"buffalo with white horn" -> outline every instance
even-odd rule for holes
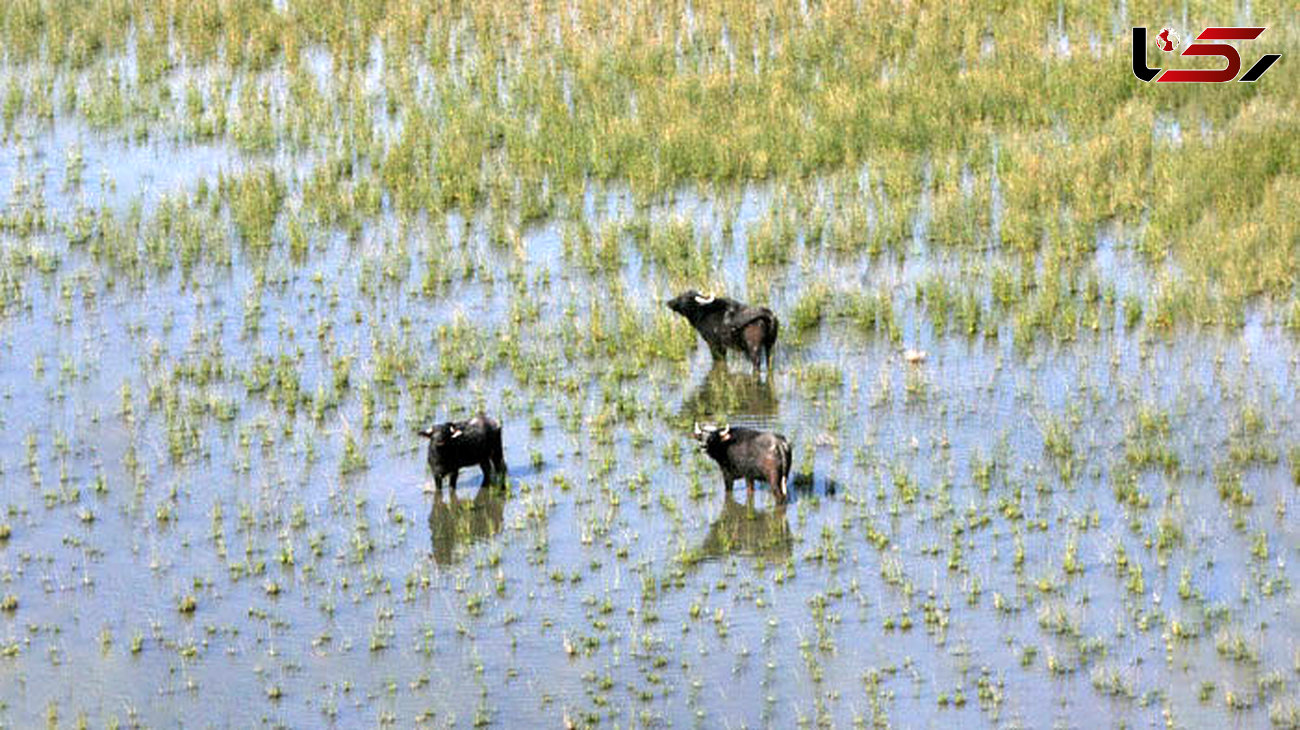
[[[730,298],[703,294],[691,289],[666,302],[670,309],[686,318],[707,344],[715,361],[725,361],[727,348],[745,353],[757,374],[764,363],[770,374],[773,350],[778,334],[779,322],[775,314],[767,307],[754,307]]]
[[[788,495],[787,486],[792,461],[790,444],[782,434],[736,426],[703,425],[696,423],[694,429],[694,436],[702,448],[721,468],[725,490],[730,491],[735,480],[743,477],[749,490],[753,491],[755,479],[769,483],[777,503],[784,503]]]
[[[502,445],[501,426],[499,422],[481,413],[467,420],[437,424],[418,433],[429,440],[428,459],[437,489],[441,490],[444,477],[450,477],[450,489],[456,490],[459,468],[476,465],[482,469],[484,486],[497,481],[504,482],[506,471]]]

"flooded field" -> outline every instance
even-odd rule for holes
[[[1251,90],[1154,92],[1128,74],[1128,25],[1270,23],[1276,52],[1298,51],[1296,8],[1206,5],[1065,12],[1054,6],[997,19],[965,6],[940,19],[916,9],[919,32],[940,25],[962,39],[953,88],[1014,104],[1003,66],[1030,56],[1070,81],[1115,72],[1077,101],[1042,77],[1045,111],[978,108],[958,98],[928,117],[910,78],[939,70],[898,43],[838,56],[815,50],[828,24],[885,10],[835,3],[758,10],[626,7],[602,22],[586,4],[397,11],[376,0],[323,4],[319,18],[297,2],[138,3],[97,0],[98,22],[58,3],[20,2],[2,11],[0,179],[0,727],[1300,727],[1299,407],[1300,87],[1286,58]],[[782,318],[773,371],[756,378],[736,353],[722,366],[665,300],[690,287],[769,306]],[[690,437],[695,422],[755,425],[785,433],[794,448],[792,499],[778,506],[766,486],[724,493],[718,471]],[[459,490],[434,490],[419,428],[484,410],[503,422],[508,485],[480,488],[477,468],[462,470]],[[839,111],[828,85],[847,93],[853,79],[865,90]]]

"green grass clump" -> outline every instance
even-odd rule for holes
[[[822,321],[823,317],[831,311],[833,304],[833,294],[829,287],[822,285],[815,285],[805,290],[794,306],[788,318],[789,323],[797,338],[802,339],[805,333],[817,327]]]
[[[895,312],[891,296],[886,292],[871,293],[860,291],[847,294],[843,307],[844,312],[849,321],[861,332],[868,335],[883,334],[891,341],[895,343],[901,342],[902,332],[896,320]]]
[[[235,225],[247,249],[257,257],[264,257],[271,246],[272,230],[275,224],[286,194],[285,186],[272,169],[267,168],[236,178],[222,178],[219,188],[222,195],[228,200]]]

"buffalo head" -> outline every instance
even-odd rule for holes
[[[435,446],[442,446],[452,442],[452,441],[461,437],[462,431],[458,424],[451,422],[447,422],[438,424],[418,432],[420,436],[430,439]]]
[[[718,302],[718,298],[712,294],[704,295],[693,289],[690,289],[667,301],[666,305],[673,311],[690,319],[703,310]]]
[[[700,448],[707,449],[713,446],[724,443],[731,440],[732,437],[730,425],[720,427],[713,424],[702,424],[696,423],[694,427],[694,437],[699,443]]]

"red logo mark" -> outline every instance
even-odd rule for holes
[[[1179,42],[1178,37],[1171,28],[1163,28],[1157,36],[1157,46],[1161,51],[1170,52],[1176,48]]]
[[[1206,83],[1220,83],[1234,80],[1241,69],[1241,58],[1236,48],[1225,43],[1190,43],[1181,52],[1180,56],[1215,56],[1226,60],[1225,68],[1218,69],[1170,69],[1161,73],[1161,69],[1147,67],[1145,47],[1146,31],[1145,27],[1133,27],[1133,73],[1139,80],[1175,83],[1201,82]],[[1194,39],[1200,41],[1255,40],[1265,31],[1266,27],[1208,27]],[[1265,54],[1255,62],[1238,81],[1255,82],[1280,58],[1280,54]],[[1170,28],[1163,28],[1157,36],[1157,47],[1166,52],[1172,51],[1178,45],[1178,37]]]

